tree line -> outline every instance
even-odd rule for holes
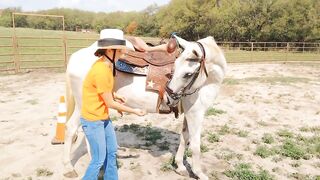
[[[102,29],[107,28],[118,28],[124,30],[127,34],[139,36],[169,37],[172,32],[176,32],[181,36],[189,40],[193,40],[205,37],[212,34],[217,41],[265,41],[284,42],[288,41],[313,42],[320,40],[320,0],[171,0],[169,4],[162,6],[154,4],[141,11],[124,12],[98,13],[73,9],[59,8],[42,11],[33,12],[31,13],[62,15],[65,17],[65,30],[74,31],[77,29],[91,29],[98,32]],[[23,16],[16,16],[15,21],[15,26],[42,29],[62,30],[62,25],[61,20],[54,18]],[[0,26],[12,27],[11,12],[21,12],[21,8],[11,8],[3,9],[0,18]]]

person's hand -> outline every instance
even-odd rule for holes
[[[121,115],[121,118],[123,116],[123,112],[119,110],[116,111]]]
[[[146,113],[146,110],[139,109],[135,109],[134,111],[134,115],[135,114],[139,116],[142,116],[146,115],[147,111]]]
[[[114,95],[115,101],[116,101],[122,104],[125,104],[127,100],[126,99],[125,97],[117,94]]]

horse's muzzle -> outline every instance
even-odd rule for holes
[[[175,107],[178,103],[181,98],[182,97],[180,93],[174,93],[172,89],[168,87],[170,86],[168,86],[170,82],[170,81],[166,84],[165,91],[165,96],[167,99],[167,105],[170,107]]]
[[[165,103],[170,107],[176,107],[179,102],[180,98],[174,99],[166,92],[165,94],[167,102]]]

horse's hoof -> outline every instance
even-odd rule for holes
[[[182,176],[189,176],[189,174],[186,168],[177,168],[175,171],[176,173]]]
[[[78,177],[78,175],[75,170],[68,172],[64,174],[63,175],[67,178],[74,178]]]

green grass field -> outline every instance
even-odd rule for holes
[[[99,36],[97,33],[89,33],[62,31],[45,30],[21,28],[16,28],[16,32],[18,47],[16,57],[20,62],[21,69],[30,69],[45,66],[57,66],[64,67],[65,48],[64,43],[66,43],[67,58],[74,52],[79,49],[87,46],[94,42]],[[254,62],[286,61],[316,61],[320,62],[320,50],[312,53],[308,52],[303,53],[299,52],[289,52],[289,53],[277,51],[258,51],[230,50],[226,49],[225,54],[228,62],[231,63]],[[14,64],[15,54],[13,46],[13,39],[14,33],[12,28],[0,27],[0,71],[14,68]],[[145,40],[149,42],[159,42],[161,38],[147,38],[146,36]],[[63,37],[65,37],[65,42],[63,38]]]
[[[299,52],[289,52],[289,53],[278,51],[256,51],[250,52],[252,51],[247,51],[233,50],[231,51],[229,50],[225,51],[226,57],[228,62],[238,63],[245,62],[264,62],[285,61],[316,61],[320,62],[320,53],[316,53],[304,52],[305,53]]]

